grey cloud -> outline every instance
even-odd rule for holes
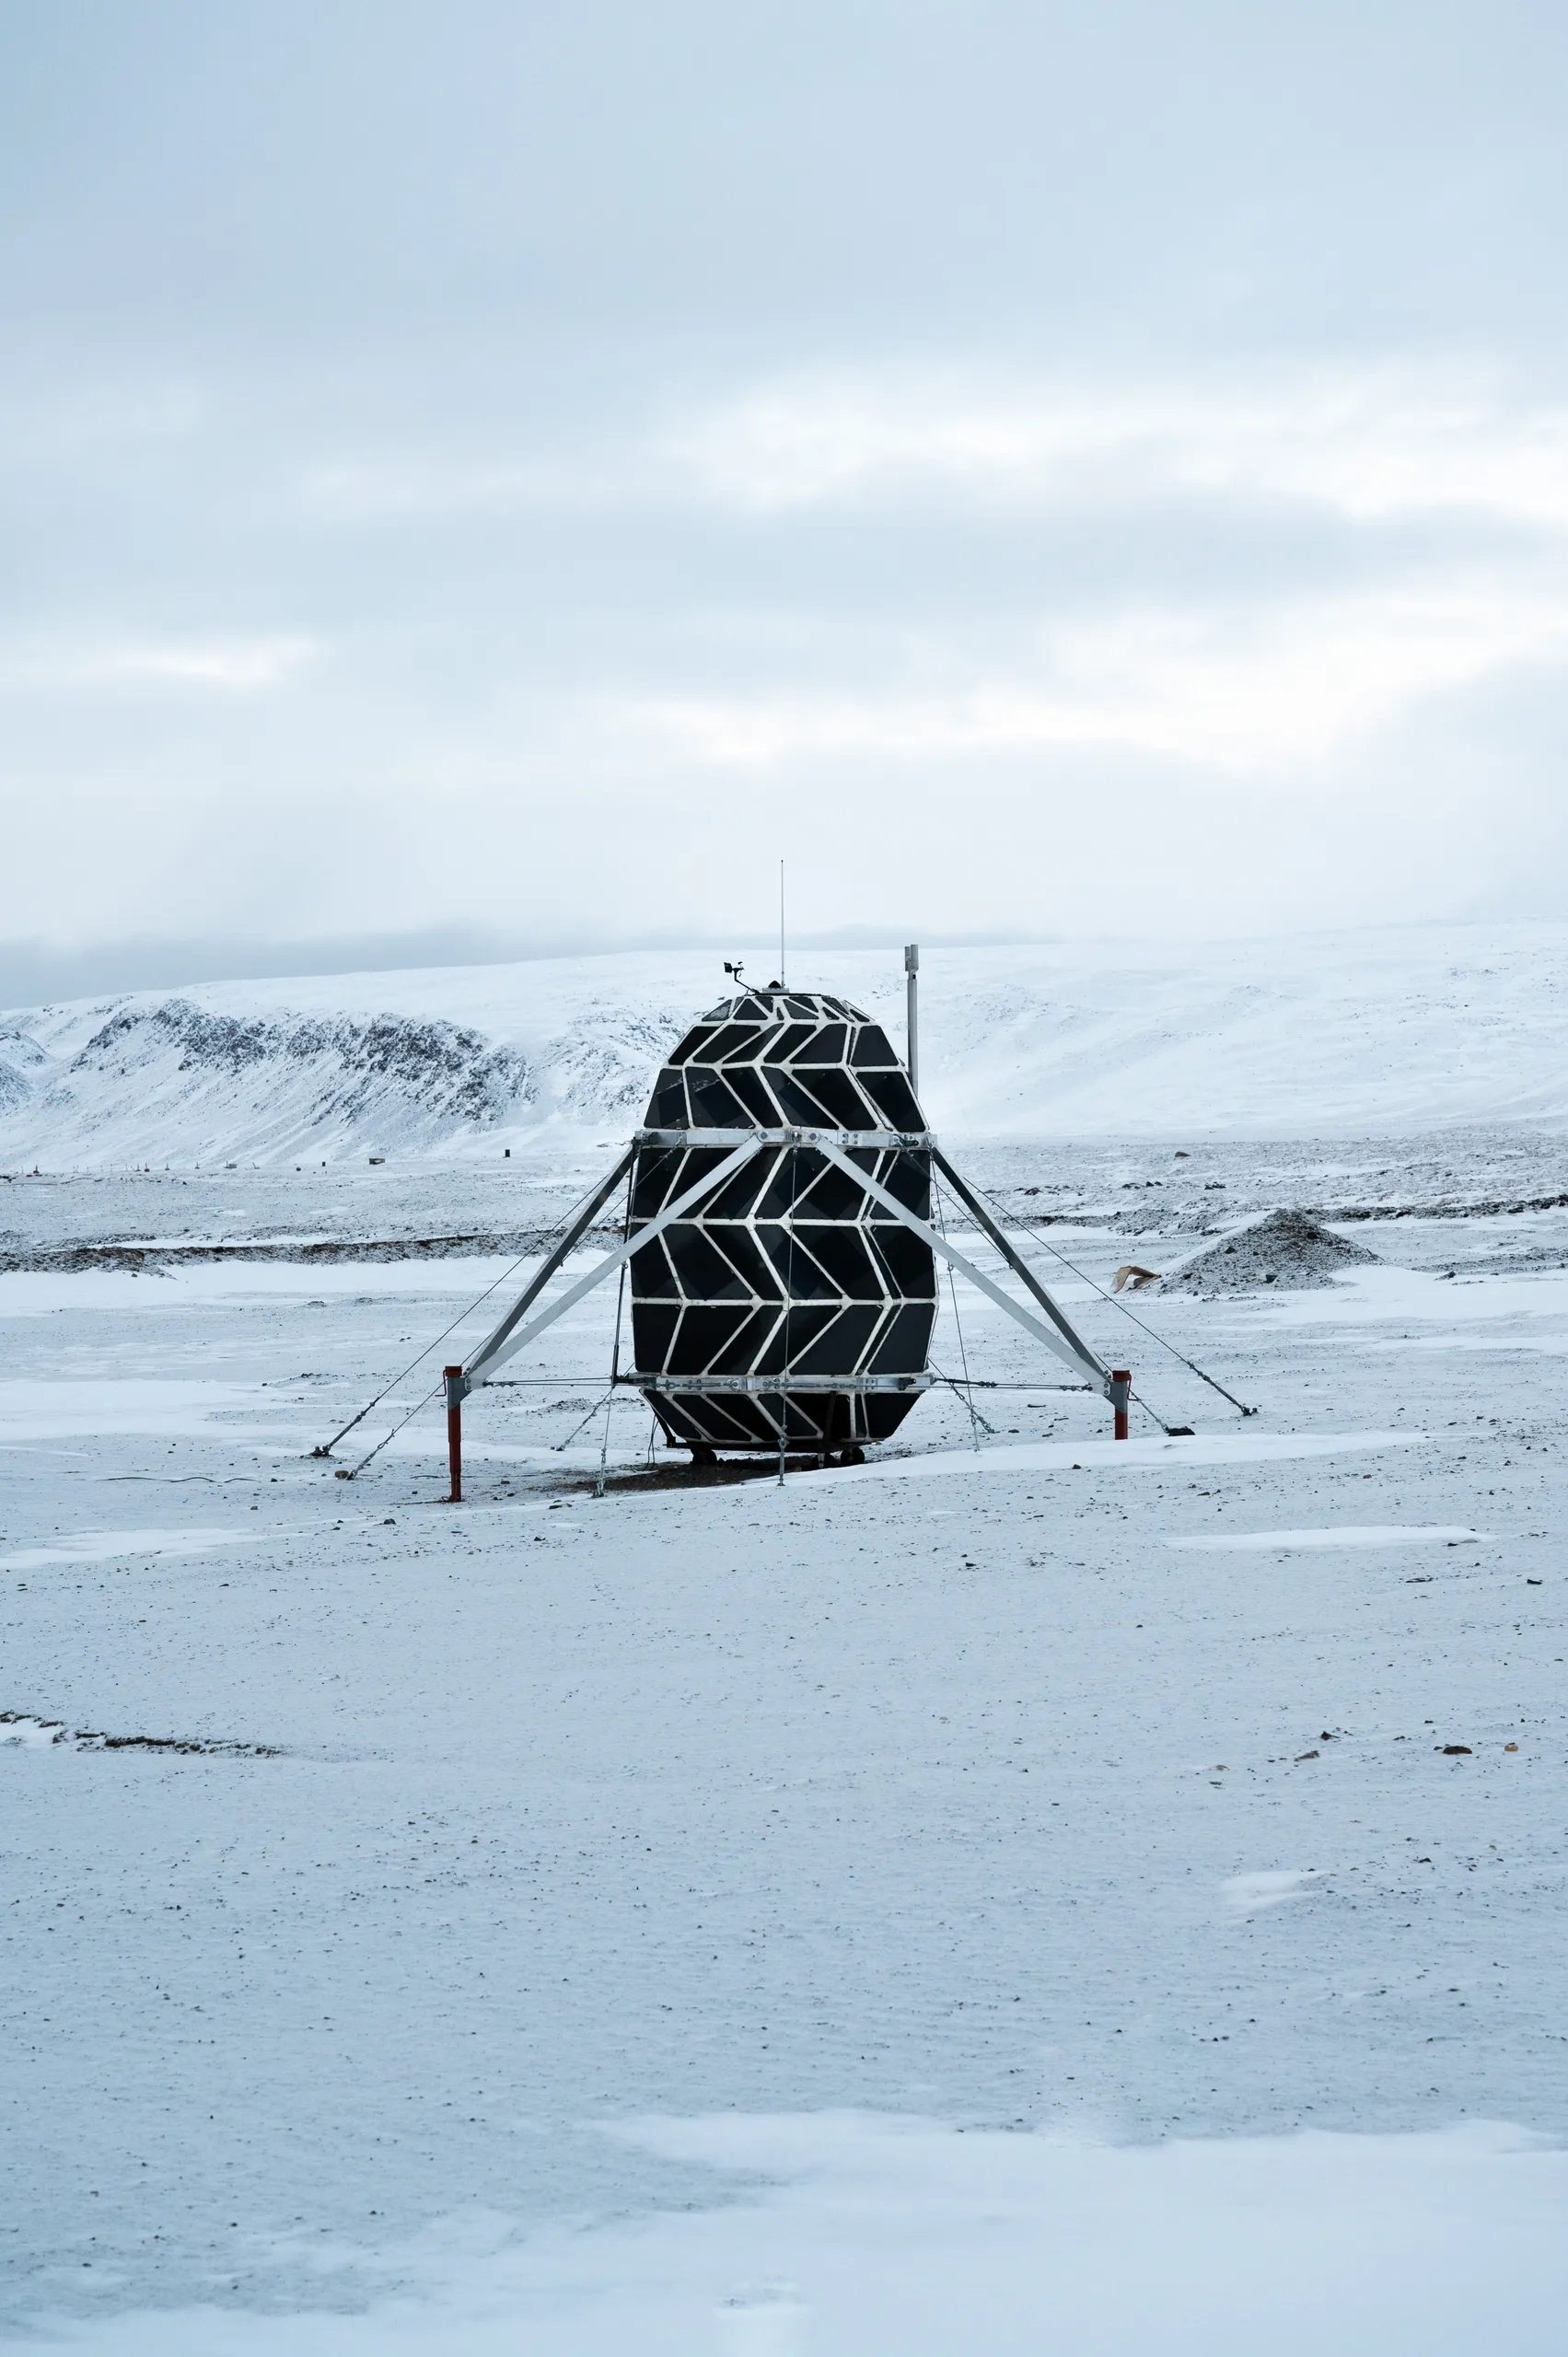
[[[276,6],[264,11],[67,0],[0,29],[0,282],[11,360],[0,415],[0,773],[8,842],[0,933],[62,958],[96,939],[204,961],[215,937],[243,962],[344,943],[729,938],[787,849],[816,896],[808,924],[987,932],[1323,922],[1541,903],[1561,771],[1568,608],[1568,387],[1559,346],[1563,20],[1544,7],[898,6]]]
[[[1046,344],[1084,331],[1134,345],[1152,331],[1197,344],[1451,335],[1457,298],[1480,331],[1518,331],[1534,295],[1536,337],[1554,338],[1551,256],[1518,227],[1562,201],[1557,113],[1565,31],[1558,11],[1532,6],[1238,6],[944,5],[938,0],[784,6],[691,0],[654,10],[605,0],[572,7],[280,0],[264,12],[64,0],[11,22],[5,186],[10,284],[45,318],[76,323],[85,306],[123,329],[188,331],[194,313],[233,335],[383,332],[394,306],[420,336],[463,318],[575,335],[789,338],[978,333]]]

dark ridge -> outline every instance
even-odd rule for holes
[[[132,1749],[188,1755],[240,1757],[283,1757],[281,1747],[219,1739],[155,1737],[148,1736],[112,1736],[96,1731],[76,1731],[64,1738],[79,1749],[111,1750]]]
[[[1516,1200],[1485,1199],[1458,1202],[1447,1198],[1423,1203],[1333,1207],[1318,1214],[1342,1224],[1405,1218],[1458,1219],[1505,1216],[1568,1208],[1568,1192]]]
[[[104,1269],[155,1272],[185,1265],[218,1262],[282,1262],[298,1264],[365,1263],[498,1255],[524,1258],[541,1253],[559,1238],[559,1226],[497,1233],[476,1232],[431,1237],[369,1239],[336,1237],[295,1241],[285,1238],[236,1243],[77,1244],[0,1252],[0,1272],[78,1272]],[[587,1231],[584,1240],[607,1248],[620,1239],[620,1227],[600,1225]]]
[[[113,1736],[101,1731],[72,1730],[63,1722],[38,1719],[33,1713],[0,1710],[0,1725],[33,1724],[49,1735],[52,1742],[81,1749],[110,1750],[132,1749],[190,1755],[247,1757],[284,1757],[281,1747],[217,1738],[182,1738],[143,1736]]]

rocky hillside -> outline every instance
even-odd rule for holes
[[[1319,1138],[1411,1134],[1466,1124],[1568,1120],[1568,926],[1532,925],[1400,930],[1202,947],[1123,944],[932,950],[923,966],[923,1096],[937,1127],[967,1138]],[[93,1169],[413,1155],[491,1158],[624,1135],[634,1125],[668,1043],[727,987],[716,955],[649,954],[206,986],[0,1013],[0,1168]],[[903,977],[896,950],[802,957],[793,980],[847,993],[903,1038]]]

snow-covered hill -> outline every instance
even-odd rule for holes
[[[1568,925],[1410,928],[1208,946],[1120,943],[927,951],[922,974],[922,1089],[935,1123],[953,1135],[1005,1137],[1389,1135],[1467,1123],[1568,1119]],[[99,999],[0,1015],[0,1164],[59,1168],[387,1154],[427,1155],[543,1151],[633,1127],[666,1045],[727,986],[714,954],[643,954],[217,985]],[[845,992],[903,1036],[903,977],[896,951],[802,955],[792,979]]]

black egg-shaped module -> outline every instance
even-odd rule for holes
[[[747,991],[712,1009],[682,1039],[659,1074],[637,1144],[630,1199],[633,1237],[751,1138],[756,1149],[731,1176],[631,1257],[633,1373],[670,1442],[695,1448],[776,1449],[781,1444],[830,1452],[888,1438],[929,1381],[926,1360],[936,1302],[932,1248],[811,1140],[830,1141],[855,1168],[924,1222],[931,1216],[930,1137],[905,1071],[882,1028],[844,1000],[784,990]]]

